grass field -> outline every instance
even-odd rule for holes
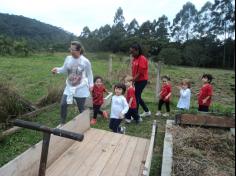
[[[59,87],[65,84],[65,75],[52,75],[50,71],[54,66],[60,66],[64,63],[65,52],[52,55],[37,55],[26,58],[0,57],[0,82],[6,82],[9,84],[22,96],[33,103],[37,103],[43,96],[45,96],[52,87]],[[171,105],[171,116],[168,118],[173,120],[178,99],[178,91],[174,87],[184,78],[191,78],[193,95],[191,101],[191,112],[197,112],[197,104],[195,95],[201,86],[201,82],[200,78],[203,73],[211,73],[215,79],[213,81],[214,92],[213,103],[210,110],[216,113],[222,113],[228,115],[235,111],[235,75],[234,71],[217,69],[194,68],[162,65],[161,71],[161,75],[168,74],[171,78],[171,82],[173,86],[173,93]],[[109,53],[88,53],[87,57],[91,60],[94,75],[98,75],[103,76],[108,90],[112,91],[112,84],[119,81],[125,74],[129,72],[128,62],[129,57],[118,55],[113,56],[113,73],[108,75],[108,63]],[[126,125],[127,129],[127,134],[140,137],[150,138],[151,130],[151,126],[154,119],[158,120],[158,129],[157,142],[154,149],[151,171],[151,176],[156,176],[161,174],[161,165],[163,146],[163,141],[165,130],[165,125],[166,119],[162,118],[158,119],[153,116],[149,118],[145,118],[143,122],[139,125],[132,124]],[[18,155],[43,138],[40,133],[24,129],[0,142],[0,166],[11,160]],[[143,97],[153,114],[155,114],[157,107],[157,101],[155,97],[156,73],[155,64],[150,62],[150,80],[148,85],[144,92]],[[37,118],[31,119],[54,128],[59,122],[59,106],[57,106],[49,112],[42,113]],[[108,130],[108,122],[99,117],[97,125],[93,127]],[[67,121],[71,119],[77,114],[77,109],[71,106],[69,112]]]

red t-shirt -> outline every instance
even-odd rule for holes
[[[135,88],[133,87],[129,87],[127,91],[127,93],[126,97],[128,104],[131,98],[133,98],[130,108],[133,109],[137,108],[137,106],[135,94]]]
[[[170,93],[171,93],[171,89],[172,89],[170,84],[164,84],[163,86],[162,84],[161,94],[160,95],[160,99],[166,102],[169,102],[170,100],[170,96],[166,101],[165,97]]]
[[[104,85],[97,87],[99,86],[94,85],[92,93],[93,103],[95,105],[102,105],[104,101],[103,95],[105,91],[106,90]]]
[[[213,88],[211,84],[207,83],[208,84],[204,84],[200,90],[198,97],[198,103],[199,105],[210,106],[211,102],[211,95],[212,97],[213,92]],[[207,97],[209,96],[210,96],[210,97],[206,102],[204,105],[203,100]]]
[[[136,76],[139,72],[140,76],[137,79],[136,81],[139,81],[148,80],[148,61],[146,57],[142,55],[138,56],[140,57],[134,58],[133,57],[132,64],[132,76],[135,77],[136,77]]]

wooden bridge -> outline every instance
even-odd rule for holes
[[[147,139],[130,136],[97,129],[90,128],[89,110],[87,110],[66,124],[62,129],[75,132],[82,133],[84,134],[84,139],[81,143],[70,139],[67,139],[52,135],[49,148],[46,175],[49,176],[135,176],[148,175],[151,163],[152,150],[155,136],[152,135],[151,141]],[[39,167],[42,143],[40,142],[29,149],[16,158],[0,168],[0,176],[37,176]]]

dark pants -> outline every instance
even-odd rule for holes
[[[209,111],[209,106],[199,105],[198,110],[198,111],[207,112]]]
[[[141,106],[145,112],[148,112],[149,110],[142,98],[141,96],[143,91],[147,84],[147,83],[146,79],[145,81],[141,81],[135,82],[135,93],[137,104],[137,112],[139,109],[139,105],[141,105]]]
[[[100,110],[101,106],[102,105],[93,105],[93,108],[94,114],[93,118],[96,119],[98,114],[103,115],[103,112]]]
[[[122,119],[118,119],[110,118],[109,128],[114,132],[117,133],[121,133],[120,122],[121,124]]]
[[[67,109],[68,105],[66,99],[67,101],[67,95],[63,94],[61,101],[61,106],[60,104],[61,108],[60,110],[61,118],[61,124],[64,124],[66,121],[67,113]],[[79,112],[81,113],[83,112],[85,108],[84,107],[86,99],[87,98],[82,98],[74,97],[74,98],[76,101]]]
[[[128,112],[126,113],[125,118],[130,120],[131,118],[132,116],[136,122],[139,122],[140,117],[136,108],[132,109],[134,108],[129,108]]]
[[[169,112],[170,112],[170,102],[169,101],[167,102],[161,99],[160,98],[158,105],[158,110],[161,111],[162,105],[165,104],[166,106],[166,111]]]

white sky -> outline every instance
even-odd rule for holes
[[[203,5],[208,1],[206,0],[0,0],[0,13],[5,13],[17,15],[22,15],[26,17],[32,18],[48,24],[50,24],[62,28],[79,36],[83,29],[86,25],[92,31],[98,28],[107,24],[112,25],[115,14],[118,8],[121,7],[123,10],[123,14],[125,18],[125,23],[130,23],[134,18],[138,21],[139,25],[148,20],[153,21],[154,19],[159,20],[157,19],[163,15],[166,15],[171,23],[175,16],[181,9],[186,2],[192,2],[195,6],[197,10],[200,10]],[[207,0],[213,3],[215,0]]]

